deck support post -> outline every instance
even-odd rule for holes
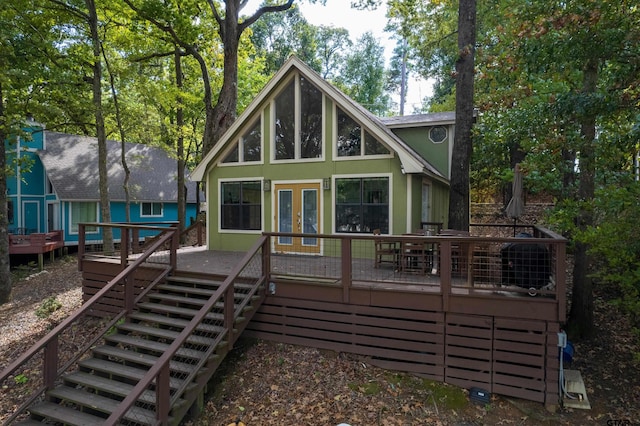
[[[452,266],[451,262],[452,246],[451,240],[445,240],[440,243],[439,251],[440,255],[440,270],[441,288],[443,309],[444,313],[449,311],[449,299],[451,291],[451,272]]]
[[[341,241],[341,279],[343,291],[342,303],[349,303],[350,297],[350,289],[352,281],[352,267],[351,238],[342,238]]]

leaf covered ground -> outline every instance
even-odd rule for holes
[[[576,350],[572,368],[579,370],[584,378],[592,410],[565,409],[549,412],[541,404],[494,394],[489,404],[479,405],[470,402],[466,390],[402,373],[383,370],[367,364],[366,360],[347,354],[261,341],[240,340],[211,383],[201,416],[185,421],[190,426],[227,425],[240,420],[247,426],[290,425],[336,425],[342,422],[355,426],[386,425],[633,425],[640,424],[640,365],[633,355],[640,353],[640,348],[627,319],[609,302],[615,295],[600,288],[595,299],[597,332],[592,340],[574,343]],[[46,272],[23,277],[14,287],[13,301],[0,307],[0,371],[49,329],[81,304],[81,279],[73,257],[46,266]],[[0,421],[15,408],[15,397],[25,393],[31,382],[20,383],[5,382],[0,390]],[[44,319],[35,314],[43,302],[54,295],[61,306]]]

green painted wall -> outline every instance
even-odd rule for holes
[[[429,138],[428,133],[429,127],[415,128],[403,128],[393,129],[393,132],[408,144],[412,148],[431,164],[445,177],[449,177],[449,147],[453,140],[452,137],[453,134],[452,125],[446,126],[448,130],[448,137],[444,142],[437,144],[433,143]]]

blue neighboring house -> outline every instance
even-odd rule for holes
[[[30,122],[25,129],[31,134],[31,138],[15,137],[11,144],[6,140],[7,164],[14,168],[13,175],[8,177],[8,205],[9,233],[19,234],[43,233],[62,229],[66,246],[73,246],[78,244],[78,222],[101,222],[99,197],[98,158],[97,138],[46,131],[43,126]],[[141,144],[125,143],[127,163],[131,173],[129,182],[131,223],[177,221],[177,161],[161,148]],[[126,222],[125,210],[124,171],[121,162],[121,142],[108,140],[108,179],[112,222]],[[196,184],[190,181],[186,176],[187,197],[186,224],[197,217]],[[12,161],[17,157],[23,159],[27,156],[31,167],[24,169]],[[99,242],[103,239],[100,230],[87,236],[88,242]]]

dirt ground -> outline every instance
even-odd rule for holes
[[[581,371],[592,408],[588,410],[561,408],[551,413],[540,404],[500,395],[493,395],[489,404],[475,404],[469,400],[467,390],[429,381],[412,375],[379,369],[354,356],[308,348],[259,341],[241,340],[224,363],[212,384],[201,417],[185,421],[189,426],[228,425],[240,420],[248,426],[287,425],[336,425],[342,422],[355,426],[388,425],[640,425],[640,346],[626,318],[610,304],[612,294],[601,289],[596,293],[595,308],[597,329],[595,337],[589,341],[575,342],[575,354],[572,368]],[[33,271],[21,270],[23,277],[14,287],[13,301],[0,307],[0,370],[24,351],[50,328],[81,304],[80,278],[74,258],[69,257],[46,265],[46,272],[29,274]],[[0,422],[14,408],[15,387],[29,385],[6,382],[0,385]],[[44,319],[34,315],[42,301],[53,295],[60,303],[60,308]]]

